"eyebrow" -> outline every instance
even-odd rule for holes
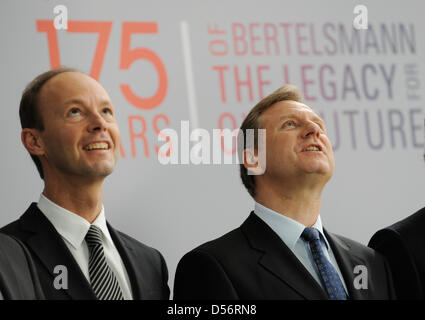
[[[316,115],[313,116],[313,121],[320,124],[324,127],[326,127],[325,124],[325,122],[321,118]],[[283,120],[290,118],[298,118],[300,117],[296,115],[298,114],[290,113],[292,114],[287,114],[282,116],[278,119]]]
[[[65,103],[66,106],[74,104],[76,104],[84,106],[85,104],[86,103],[82,100],[77,98],[76,99],[72,99],[66,102]],[[112,102],[108,100],[102,100],[100,104],[100,106],[113,106]]]

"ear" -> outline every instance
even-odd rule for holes
[[[43,142],[40,135],[40,131],[36,129],[28,128],[24,128],[21,133],[21,140],[24,146],[30,154],[40,156],[45,154],[43,143]]]
[[[243,152],[243,161],[244,167],[248,170],[248,174],[251,175],[261,175],[265,172],[265,168],[262,168],[259,157],[258,156],[258,151],[254,149],[245,149]]]

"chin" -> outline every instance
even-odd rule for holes
[[[325,174],[333,171],[333,168],[329,162],[325,161],[311,161],[313,162],[305,163],[302,166],[305,171],[311,173],[318,173]]]
[[[114,170],[114,166],[112,165],[102,165],[100,166],[86,168],[84,175],[88,177],[105,177],[111,174]]]
[[[105,176],[109,175],[114,171],[114,167],[113,166],[111,167],[107,167],[101,168],[97,170],[96,171],[97,175],[100,176]]]
[[[308,173],[314,174],[327,175],[332,175],[332,171],[331,168],[323,166],[313,166],[305,168],[304,167],[304,171]]]

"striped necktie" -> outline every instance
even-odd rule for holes
[[[309,243],[310,249],[315,263],[319,271],[320,277],[328,295],[331,300],[347,300],[347,296],[342,282],[335,268],[327,258],[324,253],[320,241],[320,235],[318,230],[314,228],[305,228],[301,236],[305,240]]]
[[[92,288],[96,296],[100,300],[123,300],[123,295],[118,282],[113,272],[107,263],[102,243],[102,232],[97,226],[91,225],[89,230],[86,235],[85,239],[87,243],[89,251],[89,275]]]

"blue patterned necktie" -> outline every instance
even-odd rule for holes
[[[318,230],[314,228],[305,228],[301,236],[303,239],[309,243],[310,249],[314,260],[319,271],[320,277],[328,295],[331,300],[347,300],[347,296],[342,282],[336,270],[327,258],[324,253],[322,247],[320,243],[320,235]]]

